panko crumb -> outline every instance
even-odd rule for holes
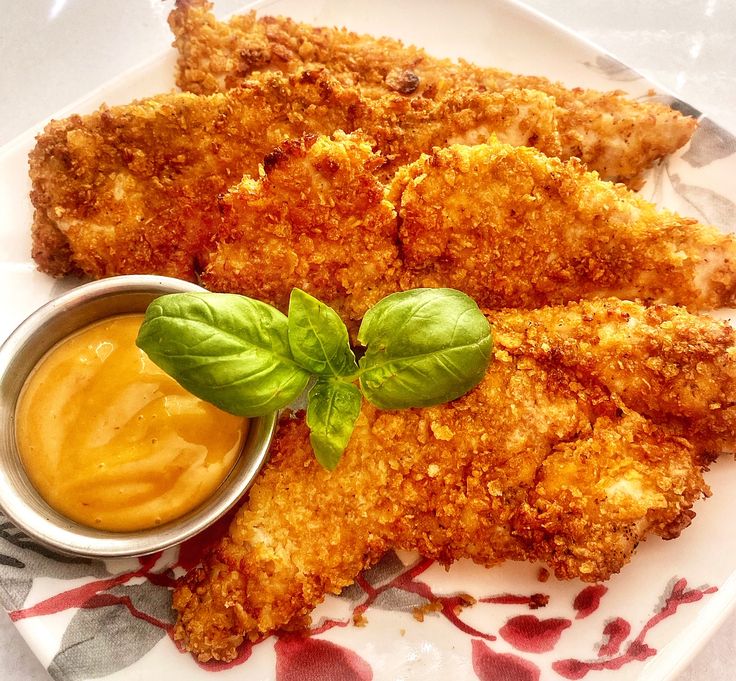
[[[463,603],[456,604],[453,609],[454,614],[458,615],[462,612],[464,608],[472,606],[477,603],[477,599],[470,595],[466,593],[461,593],[456,595]]]
[[[449,426],[441,424],[437,422],[433,421],[431,424],[431,429],[436,439],[443,441],[447,441],[451,440],[454,436],[454,432]]]
[[[423,623],[425,615],[430,613],[437,612],[441,611],[443,607],[441,601],[433,601],[424,605],[414,608],[412,612],[414,619]]]

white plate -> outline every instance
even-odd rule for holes
[[[364,588],[353,587],[316,610],[314,623],[327,629],[305,643],[272,637],[253,647],[249,655],[221,672],[225,677],[272,678],[310,678],[331,669],[335,678],[416,679],[481,678],[537,679],[579,678],[574,670],[590,669],[586,678],[651,681],[671,679],[723,619],[736,600],[736,538],[730,526],[731,496],[736,488],[736,464],[723,459],[707,476],[715,495],[698,505],[695,523],[674,543],[653,539],[642,545],[623,573],[596,590],[577,582],[537,581],[538,566],[510,563],[490,571],[462,562],[446,572],[434,564],[412,579],[404,575],[416,556],[392,554],[365,577]],[[207,675],[188,655],[179,654],[168,636],[170,565],[178,559],[174,550],[154,561],[75,562],[35,547],[8,524],[0,524],[0,599],[42,663],[58,678],[152,678],[157,674],[186,681]],[[358,31],[393,35],[424,46],[436,55],[459,56],[484,64],[548,76],[574,85],[626,91],[643,99],[653,85],[609,58],[597,49],[529,11],[503,1],[454,3],[450,21],[443,2],[423,2],[421,10],[393,1],[288,0],[263,4],[269,11],[325,25],[344,24]],[[38,127],[0,149],[0,286],[6,300],[0,320],[0,338],[4,338],[24,316],[75,281],[55,281],[37,272],[29,258],[31,213],[26,159]],[[736,229],[736,191],[731,180],[736,174],[736,139],[704,119],[689,149],[656,167],[642,193],[662,205],[730,230]],[[118,103],[173,87],[173,52],[169,51],[100,88],[55,116],[90,111],[103,102]],[[411,614],[429,588],[437,597],[462,591],[490,601],[463,610],[453,623],[451,598],[444,614],[429,614],[421,624]],[[353,610],[373,587],[381,590],[366,613],[367,627],[350,626]],[[529,609],[529,597],[540,593],[550,597],[545,608]],[[520,638],[509,633],[521,629],[529,635]],[[587,612],[580,602],[599,606]]]

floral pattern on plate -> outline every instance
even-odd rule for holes
[[[439,620],[469,647],[472,670],[481,681],[506,678],[521,681],[538,681],[543,671],[552,671],[564,679],[579,679],[596,670],[618,669],[632,662],[645,660],[658,652],[647,642],[651,631],[682,606],[698,601],[717,590],[714,586],[689,587],[686,578],[673,578],[654,606],[653,614],[637,627],[623,615],[608,618],[599,634],[600,645],[571,659],[555,655],[562,636],[574,636],[576,629],[589,627],[585,620],[599,609],[609,589],[604,585],[575,585],[576,593],[562,595],[563,602],[556,604],[545,590],[550,575],[544,567],[537,567],[538,591],[531,593],[442,593],[425,575],[437,566],[432,561],[409,554],[388,553],[376,566],[360,575],[354,585],[344,590],[338,599],[346,603],[340,616],[316,610],[313,626],[305,633],[282,633],[243,645],[237,658],[229,663],[211,662],[199,664],[204,671],[221,671],[246,665],[257,648],[264,646],[272,648],[272,676],[278,680],[316,681],[326,678],[365,681],[375,678],[371,661],[350,648],[330,640],[331,631],[349,627],[362,629],[377,610],[401,613],[421,622],[430,617]],[[32,541],[6,520],[0,524],[0,577],[6,590],[4,604],[14,622],[72,611],[48,670],[58,680],[99,678],[134,665],[165,637],[173,652],[170,592],[177,574],[196,565],[203,551],[226,527],[231,516],[174,550],[129,561],[100,561],[69,559]],[[66,588],[23,608],[33,582],[29,574],[77,582],[82,575],[83,583]],[[501,627],[489,623],[481,628],[465,620],[467,610],[481,604],[495,608]],[[566,616],[546,617],[546,608],[551,604]],[[496,642],[506,643],[500,652]]]
[[[736,485],[736,464],[723,460],[706,475],[715,495],[697,505],[698,517],[676,542],[652,539],[641,546],[631,564],[604,585],[556,581],[539,565],[509,563],[487,570],[462,560],[448,570],[413,554],[391,553],[337,597],[330,597],[315,611],[309,636],[285,633],[243,646],[237,659],[229,663],[200,663],[179,651],[170,636],[174,619],[169,593],[174,580],[195,564],[203,549],[225,526],[226,520],[178,548],[140,559],[94,561],[61,556],[32,541],[6,520],[0,520],[0,600],[51,676],[60,680],[153,678],[157,673],[186,681],[207,678],[215,671],[224,678],[305,679],[432,679],[461,678],[533,680],[544,679],[603,679],[653,681],[669,678],[736,600],[736,539],[725,522]],[[700,126],[689,147],[654,167],[640,193],[660,205],[731,230],[736,230],[736,193],[731,182],[736,172],[736,139],[688,105],[665,94],[652,94],[652,84],[614,59],[511,3],[478,4],[468,0],[453,16],[457,36],[475,36],[461,45],[474,60],[528,73],[536,72],[597,89],[625,89],[635,98],[656,98],[700,119]],[[32,211],[27,200],[26,157],[36,131],[31,131],[0,152],[0,182],[19,199],[16,205],[0,207],[0,234],[14,248],[0,265],[0,285],[18,293],[1,322],[0,338],[34,308],[77,282],[54,282],[33,270],[27,231]],[[377,2],[371,17],[351,14],[349,2],[268,2],[267,10],[322,24],[346,23],[357,15],[353,28],[378,33],[393,5]],[[146,92],[166,89],[172,81],[170,56],[164,55],[75,104],[73,110],[90,110],[104,101],[126,101]],[[404,28],[406,39],[424,45],[437,18],[429,11]],[[477,12],[493,12],[492,39],[480,42]],[[518,30],[523,30],[534,50],[511,50]],[[514,55],[511,62],[499,62],[495,55]]]

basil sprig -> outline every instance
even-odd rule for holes
[[[157,298],[148,307],[136,343],[156,364],[192,394],[230,413],[248,417],[262,416],[287,405],[302,393],[310,380],[311,372],[296,362],[290,348],[287,317],[271,306],[256,300],[232,294],[194,293],[176,293]]]
[[[306,415],[306,421],[310,431],[310,443],[318,461],[327,469],[334,470],[350,439],[361,408],[361,392],[354,384],[341,381],[319,379],[308,393],[308,403]]]
[[[312,373],[318,376],[336,377],[351,376],[359,369],[350,346],[347,328],[339,316],[334,310],[303,291],[295,288],[291,292],[288,314],[288,334],[290,347],[295,361]]]
[[[360,385],[367,400],[382,409],[394,409],[429,406],[450,401],[464,394],[478,384],[486,372],[491,350],[491,340],[489,323],[473,299],[454,289],[416,289],[387,296],[367,312],[359,329],[358,341],[368,349],[361,360]]]
[[[288,317],[265,303],[237,295],[212,293],[182,293],[163,296],[150,303],[136,342],[157,365],[195,395],[231,413],[251,417],[264,415],[290,404],[313,382],[307,396],[307,424],[316,458],[326,468],[333,471],[349,441],[360,413],[361,394],[378,408],[389,409],[430,406],[453,400],[469,391],[482,380],[491,357],[492,344],[490,325],[471,297],[452,289],[416,289],[387,296],[367,312],[358,333],[358,341],[367,348],[360,362],[356,362],[345,325],[335,311],[303,291],[294,288],[290,300]]]

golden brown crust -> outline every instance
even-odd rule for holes
[[[487,566],[509,559],[546,561],[560,578],[606,579],[628,562],[637,543],[650,533],[672,538],[691,522],[693,502],[708,492],[696,460],[702,444],[689,442],[679,414],[707,414],[717,383],[722,394],[734,393],[733,331],[716,321],[664,306],[650,311],[637,304],[608,299],[531,312],[505,311],[491,314],[495,332],[495,357],[481,385],[458,401],[432,408],[383,413],[365,403],[347,450],[334,474],[322,469],[313,457],[303,416],[283,419],[273,444],[273,456],[223,540],[198,571],[191,572],[175,591],[174,606],[180,613],[174,636],[201,659],[232,659],[239,643],[287,625],[304,624],[310,610],[328,594],[338,592],[389,548],[413,549],[446,563],[465,557]],[[650,364],[678,356],[682,380],[669,383]],[[617,347],[627,367],[612,387],[608,359]],[[712,379],[688,388],[688,379],[706,364]],[[631,407],[648,404],[657,422]],[[641,374],[656,379],[646,387],[637,379]],[[663,395],[658,410],[650,406],[659,391]],[[631,318],[643,328],[631,337]],[[689,327],[703,334],[696,341]]]
[[[736,238],[654,206],[621,185],[603,182],[574,160],[564,163],[527,148],[512,149],[494,141],[486,145],[441,148],[398,171],[386,195],[396,208],[400,222],[401,254],[405,269],[412,274],[410,285],[457,287],[475,298],[481,306],[533,308],[582,298],[605,295],[661,301],[703,310],[736,304]]]
[[[448,147],[401,168],[381,198],[380,185],[371,175],[379,160],[360,137],[339,135],[334,139],[320,137],[306,148],[304,142],[291,142],[275,152],[280,164],[259,180],[246,180],[225,195],[223,230],[216,238],[202,279],[208,288],[257,297],[285,309],[292,286],[302,287],[335,307],[355,326],[367,308],[389,292],[421,286],[448,286],[467,292],[482,306],[528,308],[608,295],[661,301],[702,310],[736,303],[736,238],[656,208],[622,186],[604,182],[574,161],[564,163],[533,150],[492,142],[486,145]]]
[[[360,135],[348,136],[337,132],[334,141],[325,137],[308,137],[284,143],[265,159],[265,175],[257,180],[246,179],[223,197],[223,225],[215,240],[218,246],[208,259],[208,265],[202,276],[202,284],[214,290],[235,291],[264,300],[286,311],[292,288],[298,287],[331,304],[346,321],[358,322],[370,307],[387,294],[398,290],[399,269],[396,216],[392,205],[383,199],[383,187],[373,173],[383,160],[372,152],[370,144]]]
[[[183,89],[202,94],[226,90],[238,85],[253,72],[271,70],[290,72],[308,65],[325,65],[345,84],[359,86],[366,96],[381,96],[386,92],[399,93],[403,96],[441,98],[453,89],[471,87],[493,92],[514,88],[537,90],[553,97],[562,110],[559,121],[564,158],[578,157],[607,179],[636,183],[640,175],[657,160],[683,146],[692,137],[697,121],[658,103],[632,101],[619,92],[600,92],[564,86],[541,77],[516,75],[499,69],[480,67],[467,62],[432,57],[423,50],[394,39],[355,34],[344,29],[318,28],[282,17],[256,17],[254,12],[233,17],[227,22],[218,22],[211,13],[212,4],[206,0],[179,0],[169,19],[179,53],[177,83]]]
[[[157,273],[192,279],[196,276],[197,259],[219,220],[217,197],[246,173],[255,173],[264,155],[287,136],[303,134],[305,127],[299,119],[290,122],[288,97],[293,94],[300,107],[313,107],[328,130],[343,120],[330,115],[339,98],[343,113],[353,102],[310,81],[296,85],[299,94],[289,91],[289,80],[278,78],[245,90],[203,98],[187,93],[164,95],[120,107],[104,108],[88,117],[77,116],[49,123],[30,156],[30,173],[33,184],[32,199],[36,212],[34,228],[34,253],[41,269],[56,276],[78,268],[93,277],[132,273]],[[68,245],[69,261],[57,257],[50,245],[65,239]],[[283,130],[277,128],[280,121],[285,121]]]
[[[701,461],[708,462],[721,452],[736,452],[736,330],[728,324],[714,322],[711,318],[687,313],[684,309],[665,305],[645,307],[633,302],[610,300],[597,303],[571,304],[564,308],[545,308],[520,314],[516,311],[488,312],[494,327],[494,337],[513,356],[532,357],[543,366],[564,366],[585,387],[600,385],[605,390],[620,397],[627,406],[658,424],[666,424],[671,432],[686,438],[694,445]]]
[[[249,168],[257,163],[239,142],[257,138],[254,124],[231,121],[254,111],[264,91],[255,89],[210,96],[204,117],[188,95],[144,101],[133,116],[141,125],[125,125],[126,147],[93,138],[104,137],[105,111],[84,122],[52,123],[32,154],[35,211],[34,254],[42,268],[55,274],[76,271],[95,277],[131,273],[167,274],[191,280],[201,273],[203,283],[212,290],[241,293],[286,309],[290,290],[298,285],[336,308],[355,326],[369,307],[389,292],[421,286],[450,286],[466,292],[486,308],[533,308],[577,299],[614,295],[706,309],[736,304],[736,238],[655,207],[622,186],[604,182],[574,160],[565,163],[530,148],[513,146],[494,140],[485,145],[444,147],[401,168],[386,188],[378,178],[387,171],[386,157],[373,151],[366,135],[336,133],[333,138],[310,135],[283,143],[266,156],[261,178],[247,178],[226,192],[235,172],[207,175],[207,169],[225,162]],[[149,138],[156,136],[164,147],[171,130],[187,131],[203,140],[190,165],[176,172],[177,145],[172,143],[160,152]],[[307,90],[326,109],[339,97],[339,89],[323,101],[316,90]],[[207,127],[214,113],[227,107],[229,113],[212,131]],[[408,135],[384,138],[386,148],[404,143]],[[406,147],[394,148],[396,158],[407,156]],[[273,88],[285,83],[276,75]]]
[[[163,95],[124,106],[105,108],[89,116],[75,116],[48,124],[30,155],[31,197],[35,210],[33,254],[40,268],[55,277],[78,270],[94,277],[133,273],[154,273],[193,279],[201,265],[198,259],[219,223],[218,196],[247,175],[256,175],[265,156],[284,140],[310,133],[364,130],[385,161],[375,170],[381,178],[389,178],[398,166],[416,159],[422,151],[459,139],[487,139],[493,132],[516,145],[534,142],[551,155],[559,152],[553,99],[543,94],[521,91],[499,94],[459,91],[442,101],[412,100],[390,95],[370,101],[320,71],[306,71],[288,77],[271,72],[249,82],[243,89],[201,97],[186,93]]]

